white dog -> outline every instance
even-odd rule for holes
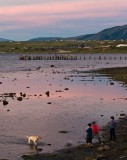
[[[37,143],[40,138],[41,140],[41,137],[39,136],[26,136],[28,139],[28,144],[31,144],[31,141],[36,147],[37,145]]]

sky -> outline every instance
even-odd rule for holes
[[[119,26],[127,24],[127,0],[0,0],[0,38],[5,38],[18,41],[23,40],[28,40],[32,38],[41,37],[70,37],[88,34],[96,33],[106,28],[114,27],[115,26]]]

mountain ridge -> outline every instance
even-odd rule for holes
[[[27,40],[28,42],[31,41],[35,42],[42,41],[54,41],[59,40],[57,41],[64,40],[122,40],[120,39],[125,40],[127,40],[127,23],[126,25],[120,26],[116,26],[109,28],[104,29],[96,33],[92,34],[78,35],[80,36],[68,37],[65,38],[61,37],[40,37],[34,38]],[[14,41],[12,40],[2,38],[0,38],[0,42],[5,42]]]
[[[0,42],[7,42],[12,41],[8,39],[0,38]]]
[[[42,37],[34,38],[27,41],[45,41],[60,40],[119,40],[124,39],[122,40],[127,40],[127,25],[122,25],[124,26],[116,26],[109,28],[103,30],[94,34],[87,34],[73,37],[69,37],[65,38],[61,37]]]

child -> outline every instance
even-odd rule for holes
[[[116,138],[115,130],[116,126],[116,123],[113,116],[111,116],[111,121],[109,122],[110,134],[110,140],[115,140]]]
[[[92,138],[93,134],[91,126],[91,122],[90,124],[89,122],[88,127],[86,130],[86,144],[91,145],[92,143]]]
[[[99,125],[96,125],[98,124],[94,121],[93,123],[92,121],[92,125],[93,137],[96,137],[97,138],[99,142],[101,142],[100,135],[99,136],[100,129]]]

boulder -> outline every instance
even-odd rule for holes
[[[107,145],[104,145],[104,150],[109,150],[111,148]]]
[[[50,92],[48,91],[44,93],[47,95],[48,98],[50,96]]]
[[[18,97],[17,99],[18,101],[22,101],[22,97]]]
[[[126,118],[126,114],[124,113],[120,113],[120,115],[119,119],[125,119]]]
[[[4,100],[3,101],[3,105],[7,105],[8,103],[8,101]]]
[[[100,147],[96,150],[100,151],[104,151],[105,150],[103,146],[101,147]]]
[[[98,155],[97,156],[97,160],[107,160],[107,156],[102,154],[103,155],[100,154]]]

